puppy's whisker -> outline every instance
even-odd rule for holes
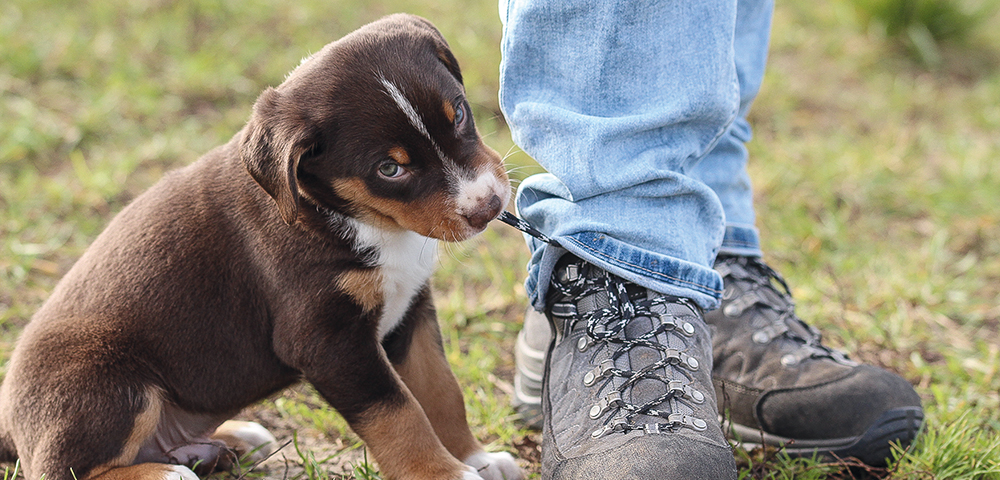
[[[525,171],[533,171],[539,169],[533,166],[519,165],[514,165],[506,169],[507,174],[514,173],[519,173]]]
[[[440,224],[433,226],[426,237],[425,237],[420,250],[421,258],[427,247],[432,244],[432,241],[434,237],[433,233],[437,229]],[[447,246],[447,242],[443,242],[446,244]]]
[[[512,155],[518,151],[520,151],[524,152],[515,144],[514,144],[509,147],[508,151],[504,154],[502,158],[505,159],[509,158]]]

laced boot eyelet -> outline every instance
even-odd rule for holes
[[[682,365],[695,372],[700,366],[699,360],[677,349],[666,349],[664,353],[664,360],[667,364],[674,365]]]
[[[583,381],[584,385],[589,387],[594,385],[599,380],[608,376],[614,368],[614,362],[610,359],[606,359],[593,369],[585,374]]]
[[[599,438],[611,432],[626,432],[629,428],[629,422],[623,417],[617,417],[597,430],[593,431],[591,435],[593,439]]]
[[[612,407],[619,407],[624,405],[620,392],[614,391],[607,395],[596,404],[591,407],[589,414],[591,419],[596,419],[608,412]]]
[[[793,367],[799,364],[800,361],[798,357],[792,354],[787,354],[781,357],[780,362],[783,366],[788,367]]]
[[[670,424],[676,428],[683,427],[688,427],[698,431],[704,431],[708,426],[707,422],[702,419],[678,413],[671,414],[666,418]]]
[[[697,404],[702,404],[705,400],[705,395],[684,382],[680,380],[671,380],[668,385],[668,392],[676,396],[680,396],[692,401]]]

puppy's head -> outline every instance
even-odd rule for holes
[[[441,34],[428,21],[411,15],[394,15],[365,26],[304,60],[279,87],[267,89],[258,99],[241,139],[240,155],[252,177],[273,198],[284,221],[295,224],[303,204],[312,203],[324,209],[337,211],[382,228],[411,230],[423,235],[450,241],[463,240],[483,230],[488,222],[497,216],[510,198],[509,182],[499,155],[480,140],[465,96],[460,69]]]

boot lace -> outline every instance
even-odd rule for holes
[[[666,305],[680,303],[695,309],[686,299],[662,295],[638,300],[631,298],[624,281],[607,274],[594,275],[581,271],[591,266],[571,264],[566,276],[567,282],[552,281],[552,286],[570,303],[562,303],[562,308],[572,308],[565,331],[569,332],[580,322],[586,322],[586,337],[580,337],[577,347],[581,352],[600,342],[612,349],[610,357],[602,361],[584,376],[584,384],[590,388],[598,385],[602,388],[616,377],[625,379],[590,409],[590,418],[597,419],[612,411],[600,428],[592,432],[592,437],[597,438],[612,432],[626,432],[637,430],[653,433],[689,428],[698,431],[704,431],[708,425],[704,419],[680,413],[680,402],[700,404],[706,400],[705,394],[693,387],[693,372],[700,368],[699,361],[684,350],[666,347],[655,339],[659,335],[667,332],[691,338],[695,333],[695,326],[667,312]],[[654,349],[660,353],[660,359],[636,370],[628,370],[616,367],[614,361],[639,346]],[[657,397],[640,404],[628,403],[626,392],[645,378],[663,382],[667,390]],[[641,317],[659,319],[655,327],[635,338],[626,338],[624,331],[631,321]],[[575,307],[582,300],[606,292],[609,305],[576,314]],[[658,417],[665,422],[637,423],[638,416]],[[679,372],[681,379],[666,377],[665,371]],[[555,305],[553,311],[561,306]]]
[[[725,283],[740,282],[743,292],[739,296],[724,299],[731,301],[722,308],[725,315],[731,317],[737,317],[752,308],[771,310],[774,315],[763,315],[770,320],[768,325],[756,330],[751,337],[755,343],[766,344],[780,337],[789,339],[798,344],[798,348],[782,356],[781,363],[788,367],[794,366],[809,358],[828,358],[845,365],[857,365],[845,353],[823,345],[820,331],[799,318],[795,312],[795,305],[789,286],[782,276],[758,258],[734,256],[720,258],[714,267],[723,277]]]

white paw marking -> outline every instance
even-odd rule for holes
[[[524,480],[524,475],[511,454],[504,452],[489,453],[480,451],[465,459],[464,463],[474,468],[483,480]]]
[[[191,470],[187,467],[182,465],[168,465],[167,470],[168,472],[164,475],[163,480],[200,480],[198,476]]]
[[[219,430],[223,430],[227,433],[243,441],[253,452],[249,459],[254,462],[262,460],[266,458],[276,449],[277,441],[275,437],[263,426],[255,422],[233,421],[231,420],[223,423]]]
[[[467,470],[464,472],[461,480],[485,480],[480,476],[476,472],[475,468],[471,467],[467,467]]]

